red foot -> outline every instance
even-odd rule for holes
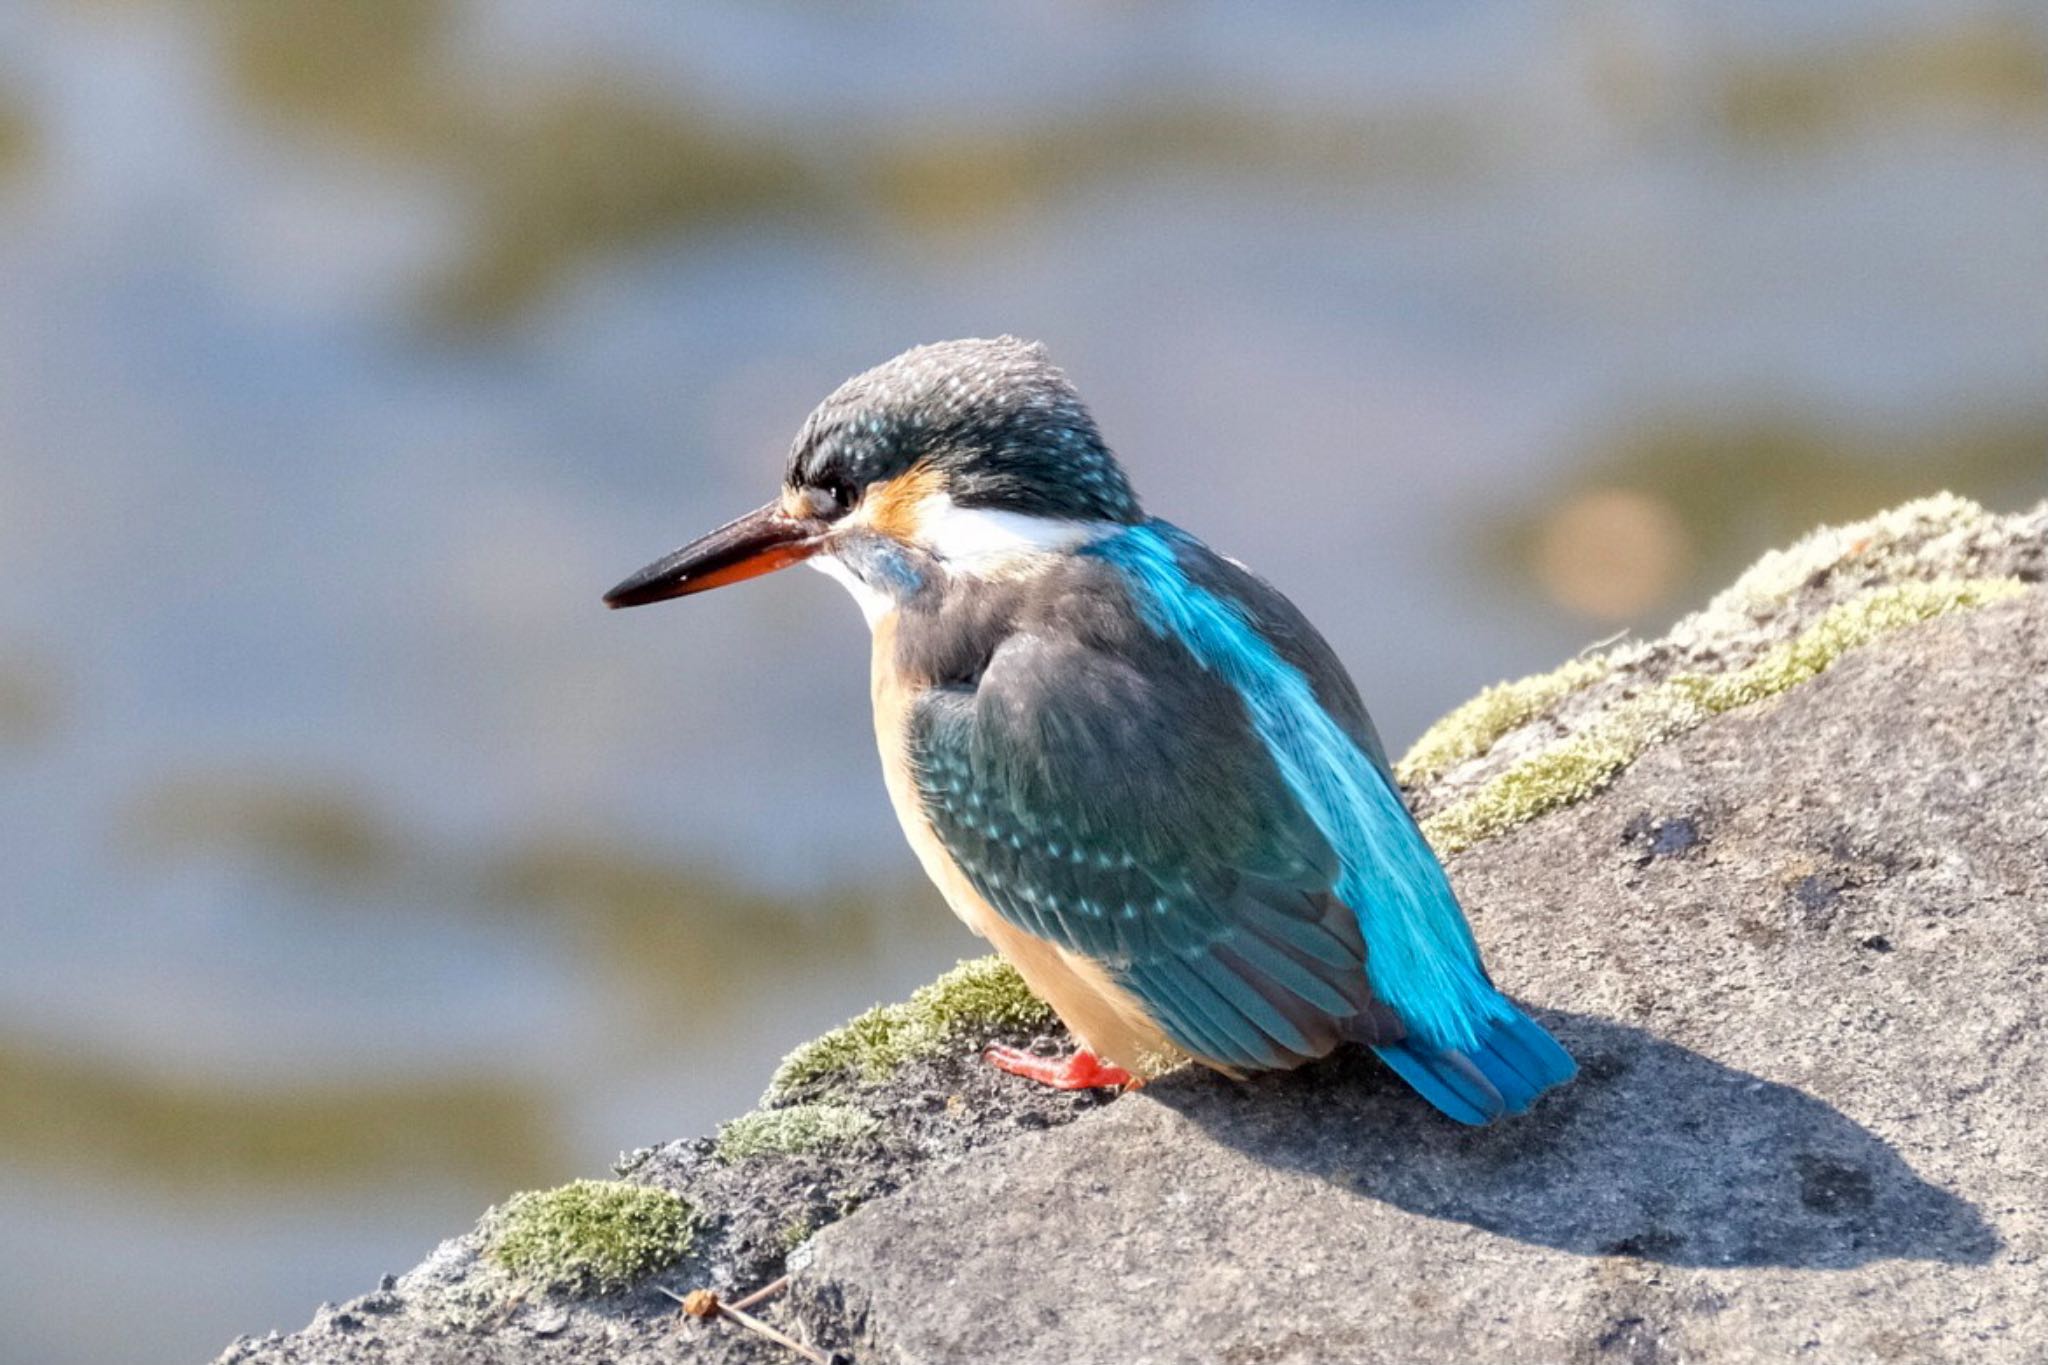
[[[1141,1083],[1124,1069],[1104,1063],[1088,1050],[1080,1050],[1064,1058],[1047,1058],[1005,1045],[990,1045],[983,1052],[984,1060],[998,1069],[1061,1090],[1075,1090],[1103,1087],[1134,1088]]]

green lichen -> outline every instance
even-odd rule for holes
[[[2024,593],[2025,585],[2014,579],[1907,581],[1876,589],[1830,609],[1815,624],[1793,640],[1776,647],[1748,667],[1726,675],[1680,675],[1668,685],[1686,689],[1708,712],[1717,714],[1773,696],[1820,675],[1844,653],[1899,629],[1959,610],[1972,610]]]
[[[799,1214],[781,1229],[780,1240],[784,1253],[792,1252],[809,1238],[816,1230],[807,1214]]]
[[[506,1202],[488,1219],[486,1253],[491,1260],[537,1288],[580,1295],[613,1293],[674,1261],[691,1248],[699,1221],[687,1201],[668,1191],[619,1181],[580,1180],[552,1190],[521,1193]]]
[[[765,1155],[793,1155],[815,1152],[855,1142],[879,1132],[880,1123],[870,1114],[843,1104],[819,1103],[756,1111],[724,1125],[717,1136],[715,1150],[720,1158],[730,1164]]]
[[[1462,763],[1485,755],[1500,738],[1571,694],[1605,677],[1612,666],[1607,658],[1576,659],[1551,672],[1491,686],[1435,723],[1412,747],[1396,768],[1399,781],[1408,787],[1430,782]]]
[[[1015,971],[999,958],[992,956],[965,962],[914,993],[906,1003],[874,1007],[838,1029],[801,1046],[782,1062],[771,1081],[767,1100],[773,1102],[816,1080],[847,1073],[867,1082],[885,1078],[911,1059],[934,1054],[974,1033],[1012,1032],[1042,1028],[1053,1021],[1052,1011],[1032,993]]]
[[[1513,764],[1480,786],[1475,793],[1420,822],[1423,832],[1441,857],[1459,852],[1546,813],[1572,805],[1601,790],[1648,748],[1680,733],[1705,717],[1684,696],[1658,688],[1620,705],[1590,723],[1570,739]]]
[[[1848,567],[1871,571],[1896,582],[1969,577],[1965,546],[1982,538],[1995,520],[1979,503],[1944,491],[1900,505],[1861,522],[1819,527],[1788,547],[1767,552],[1708,604],[1703,617],[1744,619],[1792,600],[1806,584]]]
[[[1956,611],[1982,607],[2026,590],[2012,578],[1896,583],[1834,606],[1798,637],[1771,649],[1748,667],[1723,675],[1681,674],[1618,705],[1570,739],[1515,764],[1483,784],[1475,793],[1422,822],[1422,829],[1441,856],[1458,852],[1546,813],[1572,805],[1607,786],[1642,753],[1713,716],[1775,696],[1818,676],[1848,651],[1898,629]]]

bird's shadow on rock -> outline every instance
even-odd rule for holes
[[[1885,1141],[1811,1094],[1727,1067],[1636,1028],[1592,1016],[1546,1013],[1542,1019],[1579,1058],[1582,1074],[1523,1116],[1480,1129],[1462,1128],[1430,1110],[1366,1051],[1348,1051],[1301,1070],[1237,1083],[1192,1069],[1161,1079],[1146,1091],[1221,1142],[1266,1164],[1317,1176],[1339,1188],[1432,1218],[1462,1222],[1503,1236],[1586,1255],[1618,1255],[1684,1266],[1780,1266],[1827,1270],[1895,1257],[1980,1265],[1996,1254],[1999,1239],[1972,1204],[1921,1179]]]

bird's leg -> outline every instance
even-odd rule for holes
[[[983,1051],[984,1060],[998,1069],[1061,1090],[1076,1090],[1102,1087],[1133,1088],[1141,1084],[1129,1071],[1102,1061],[1086,1048],[1060,1059],[1042,1057],[1023,1050],[994,1043]]]

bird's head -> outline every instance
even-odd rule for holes
[[[940,576],[995,574],[1101,534],[1106,525],[1140,520],[1139,504],[1083,404],[1040,345],[1005,338],[937,343],[916,348],[844,383],[808,417],[790,450],[781,494],[775,501],[706,535],[620,583],[604,599],[613,607],[641,605],[723,586],[809,559],[846,583],[873,618]]]

